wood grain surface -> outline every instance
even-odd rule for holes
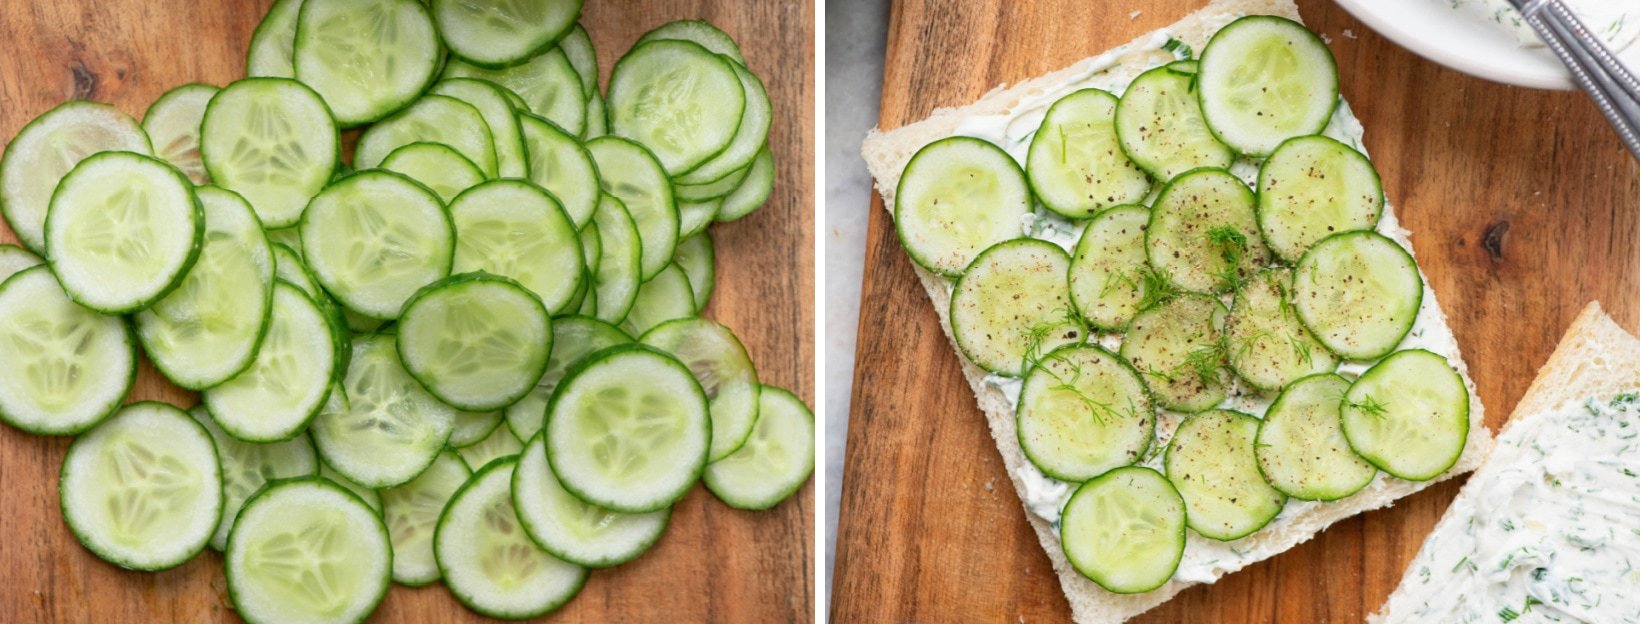
[[[1494,431],[1507,417],[1573,317],[1589,299],[1598,299],[1623,326],[1640,330],[1640,180],[1636,164],[1582,94],[1528,90],[1491,83],[1440,67],[1394,45],[1326,0],[1298,0],[1305,21],[1328,39],[1339,64],[1342,92],[1366,127],[1365,142],[1462,348]],[[1031,529],[948,342],[875,193],[870,225],[831,614],[836,622],[1048,622],[1069,620],[1068,604]],[[880,123],[887,130],[921,119],[936,108],[967,104],[993,88],[1060,68],[1173,22],[1206,3],[1201,0],[1140,1],[896,1],[890,23]],[[1464,480],[1456,478],[1383,509],[1336,524],[1310,542],[1211,585],[1193,588],[1136,622],[1359,622],[1379,607]]]
[[[644,31],[672,19],[708,19],[737,38],[751,67],[766,83],[776,114],[769,140],[779,167],[774,197],[760,212],[737,223],[713,226],[718,254],[718,290],[706,314],[732,327],[746,344],[764,382],[788,387],[813,404],[814,64],[813,1],[588,0],[582,20],[596,43],[605,82],[612,64]],[[136,117],[165,90],[191,81],[223,85],[242,76],[246,43],[270,0],[220,2],[185,0],[8,0],[0,3],[0,137],[9,140],[27,121],[71,97],[108,101]],[[676,506],[666,536],[642,559],[615,569],[594,572],[578,598],[543,620],[609,622],[805,622],[813,619],[814,497],[812,483],[771,512],[730,510],[699,486]],[[79,546],[62,522],[58,510],[57,473],[68,439],[38,437],[0,426],[0,622],[236,622],[225,593],[220,556],[209,552],[174,570],[160,573],[127,572],[101,561]],[[441,585],[418,589],[395,587],[371,620],[382,622],[449,622],[481,620],[461,607]],[[131,397],[191,406],[198,399],[166,383],[145,362]],[[12,232],[0,225],[0,240],[15,242]]]

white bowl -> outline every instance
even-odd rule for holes
[[[1569,90],[1576,87],[1566,69],[1550,51],[1542,47],[1523,47],[1507,29],[1477,18],[1470,13],[1453,9],[1446,0],[1335,0],[1338,4],[1377,32],[1420,56],[1456,70],[1489,80],[1531,88]],[[1628,47],[1620,56],[1631,66],[1640,66],[1640,44]]]

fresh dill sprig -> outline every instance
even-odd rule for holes
[[[1373,416],[1381,417],[1387,414],[1387,404],[1370,395],[1368,395],[1360,401],[1353,401],[1345,400],[1345,405],[1359,410]]]
[[[1048,389],[1071,393],[1085,406],[1095,421],[1102,426],[1136,412],[1131,402],[1126,413],[1119,411],[1109,403],[1096,400],[1079,387],[1084,371],[1081,364],[1063,356],[1050,355],[1042,370],[1057,382]],[[1069,380],[1052,369],[1052,362],[1063,363],[1069,370]]]
[[[1050,340],[1051,336],[1068,328],[1080,335],[1084,332],[1074,310],[1067,305],[1055,311],[1056,318],[1030,327],[1026,335],[1026,348],[1023,356],[1022,371],[1027,371],[1041,364],[1044,355],[1043,350]]]
[[[1221,284],[1225,284],[1233,289],[1238,287],[1243,280],[1240,268],[1241,262],[1247,250],[1248,242],[1246,235],[1230,226],[1217,226],[1210,229],[1207,234],[1209,242],[1217,247],[1226,267],[1215,274]]]

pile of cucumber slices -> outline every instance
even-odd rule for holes
[[[0,245],[0,420],[27,433],[76,437],[62,463],[60,491],[64,521],[87,550],[125,569],[162,570],[181,565],[209,546],[222,552],[232,605],[247,622],[354,622],[370,614],[393,582],[416,587],[442,580],[461,603],[485,615],[517,619],[553,611],[576,595],[590,571],[632,561],[661,538],[672,506],[698,481],[732,508],[769,509],[799,489],[813,469],[813,415],[795,394],[763,383],[731,329],[699,316],[713,294],[715,259],[709,224],[742,218],[766,202],[774,183],[770,99],[729,35],[702,21],[672,22],[650,31],[617,62],[603,93],[593,43],[579,24],[581,0],[277,0],[252,37],[246,78],[220,88],[192,83],[164,94],[139,122],[107,104],[71,101],[33,120],[8,144],[0,164],[0,210],[24,246]],[[191,410],[153,402],[125,403],[138,369],[138,348],[165,378],[202,398]],[[360,128],[350,164],[340,130]]]
[[[1171,580],[1186,550],[1187,529],[1208,540],[1231,541],[1251,535],[1275,519],[1292,499],[1325,502],[1347,498],[1379,477],[1426,481],[1450,469],[1464,449],[1469,427],[1469,389],[1448,361],[1419,344],[1425,285],[1409,250],[1379,231],[1385,204],[1378,173],[1361,151],[1325,134],[1340,102],[1335,61],[1319,37],[1291,19],[1252,15],[1219,29],[1197,59],[1177,40],[1153,52],[1175,57],[1112,92],[1091,88],[1068,93],[1048,107],[1022,156],[981,138],[959,135],[927,144],[907,164],[895,195],[895,223],[902,246],[923,269],[950,280],[950,326],[960,352],[1000,388],[1016,389],[1017,439],[1033,470],[1075,491],[1061,505],[1056,527],[1067,558],[1081,573],[1114,593],[1153,591]],[[1033,226],[1046,222],[1074,235],[1065,241]]]

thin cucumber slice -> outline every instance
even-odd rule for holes
[[[582,0],[431,0],[430,7],[441,37],[453,55],[473,64],[492,67],[506,66],[531,57],[566,35],[580,15]]]
[[[567,58],[581,80],[583,96],[590,102],[598,93],[599,85],[599,72],[595,46],[587,32],[578,22],[566,32],[557,44],[565,53]]]
[[[1333,56],[1319,36],[1293,20],[1274,16],[1259,15],[1240,18],[1216,32],[1202,53],[1197,77],[1198,95],[1207,125],[1220,141],[1241,153],[1254,156],[1268,155],[1287,138],[1318,133],[1325,127],[1339,101],[1337,68]]]
[[[319,476],[341,486],[356,496],[379,515],[384,511],[378,492],[355,483],[326,464],[320,461]]]
[[[246,63],[246,75],[252,77],[272,77],[295,78],[293,59],[297,20],[304,0],[275,0],[253,33],[249,46]]]
[[[387,593],[394,554],[382,519],[353,493],[326,479],[312,477],[274,482],[248,501],[230,535],[224,566],[229,596],[238,615],[253,624],[280,622],[358,622],[370,614]]]
[[[722,199],[727,197],[742,185],[748,175],[752,170],[752,165],[731,173],[716,181],[700,185],[674,184],[674,195],[678,201],[701,202],[716,199]],[[759,150],[759,156],[766,147],[763,146]]]
[[[1264,481],[1260,472],[1254,446],[1260,423],[1259,418],[1243,413],[1226,410],[1214,410],[1188,417],[1176,429],[1166,451],[1164,462],[1167,476],[1186,502],[1188,526],[1199,534],[1210,539],[1228,541],[1250,535],[1273,520],[1285,505],[1287,496]]]
[[[667,267],[679,238],[679,216],[669,181],[658,160],[646,147],[618,137],[604,137],[588,142],[586,146],[597,165],[603,192],[620,200],[636,225],[642,242],[641,277],[649,281]]]
[[[1124,594],[1144,593],[1161,587],[1171,579],[1182,558],[1185,546],[1186,510],[1184,501],[1172,483],[1155,471],[1145,467],[1124,467],[1110,471],[1081,485],[1072,496],[1064,509],[1059,533],[1066,557],[1078,572],[1107,590]]]
[[[122,318],[97,314],[72,302],[63,292],[47,265],[22,270],[0,284],[0,360],[7,364],[0,368],[0,421],[36,435],[75,435],[90,428],[115,411],[132,385],[136,372],[136,344]]]
[[[519,97],[526,104],[518,110],[543,117],[575,136],[580,136],[586,128],[586,104],[579,76],[561,49],[554,47],[520,64],[500,69],[487,69],[455,59],[449,61],[443,73],[444,79],[466,77],[484,79],[505,88]]]
[[[378,319],[397,319],[406,300],[423,286],[449,276],[454,248],[454,229],[447,210],[431,190],[395,173],[363,170],[331,185],[316,197],[302,216],[301,229],[305,259],[320,283],[348,309]]]
[[[580,500],[563,488],[547,460],[543,438],[538,434],[524,447],[512,476],[512,501],[525,531],[537,545],[559,559],[590,568],[608,568],[636,559],[657,541],[666,529],[671,513],[670,508],[639,514],[626,514],[605,510]]]
[[[450,405],[468,411],[493,411],[512,404],[529,391],[544,372],[553,337],[549,313],[534,294],[510,279],[480,272],[459,274],[427,286],[406,302],[398,327],[397,349],[407,372],[437,398]]]
[[[1415,349],[1396,352],[1380,361],[1358,378],[1344,395],[1341,405],[1343,432],[1353,450],[1364,459],[1390,475],[1412,481],[1426,481],[1442,474],[1456,463],[1466,444],[1469,427],[1469,392],[1463,380],[1446,359],[1429,351]]]
[[[433,549],[433,534],[443,510],[452,496],[471,476],[471,470],[452,452],[447,451],[440,454],[424,472],[408,483],[380,491],[384,520],[390,534],[394,555],[392,570],[393,581],[408,586],[422,586],[436,581],[440,575]]]
[[[1070,219],[1087,219],[1105,208],[1142,201],[1150,189],[1150,178],[1131,161],[1121,148],[1114,122],[1118,99],[1108,92],[1097,89],[1083,89],[1062,97],[1050,107],[1029,147],[1026,172],[1034,195],[1049,210]]]
[[[298,81],[278,78],[261,78],[236,81],[217,93],[207,109],[201,127],[201,156],[213,183],[242,195],[252,206],[267,229],[277,229],[295,225],[309,201],[329,183],[339,161],[339,134],[324,101],[313,91]]]
[[[1224,328],[1225,350],[1230,368],[1255,388],[1266,391],[1279,390],[1298,378],[1331,371],[1338,365],[1338,358],[1324,348],[1301,322],[1295,309],[1291,269],[1273,268],[1262,271],[1239,287]]]
[[[1288,385],[1264,415],[1254,444],[1261,474],[1272,487],[1294,498],[1303,500],[1332,501],[1347,497],[1367,486],[1377,473],[1376,467],[1355,455],[1342,430],[1340,402],[1352,383],[1338,374],[1324,373],[1303,378]]]
[[[561,607],[579,592],[587,576],[585,568],[557,559],[530,540],[518,519],[512,500],[511,484],[517,458],[511,457],[491,463],[480,470],[454,494],[437,523],[433,545],[438,567],[446,584],[458,600],[474,611],[491,617],[521,619],[539,616]]]
[[[624,321],[633,307],[641,284],[641,267],[643,247],[636,224],[621,201],[609,195],[603,195],[593,221],[597,225],[602,253],[597,271],[593,275],[595,315],[600,320],[617,324]]]
[[[1020,377],[1039,359],[1062,345],[1084,342],[1087,332],[1071,307],[1067,275],[1070,259],[1064,250],[1046,241],[1025,238],[1000,243],[980,253],[957,282],[951,297],[950,322],[955,341],[965,357],[985,370],[1005,376]]]
[[[253,442],[267,442],[288,439],[300,433],[325,404],[341,366],[341,345],[330,317],[299,288],[284,281],[275,284],[267,332],[251,366],[231,380],[202,392],[202,399],[224,431],[238,439]]]
[[[151,571],[173,568],[193,558],[206,547],[223,510],[223,484],[216,451],[208,432],[181,410],[163,403],[143,402],[124,407],[115,416],[74,441],[63,460],[59,489],[63,519],[79,542],[98,557],[124,568]]]
[[[500,86],[482,80],[469,78],[444,79],[432,87],[431,93],[455,98],[471,105],[481,114],[492,136],[497,166],[497,176],[505,178],[525,178],[528,174],[528,162],[524,150],[518,113]]]
[[[152,154],[150,140],[136,120],[110,105],[79,100],[62,104],[29,122],[6,147],[0,162],[0,211],[22,244],[31,250],[40,253],[45,252],[44,228],[52,196],[60,181],[84,159],[100,152],[125,151],[143,154]]]
[[[209,184],[209,178],[200,156],[200,128],[206,107],[219,89],[211,85],[194,83],[181,86],[168,91],[150,105],[142,119],[142,128],[148,134],[156,155],[178,169],[196,185]]]
[[[1063,481],[1083,482],[1109,470],[1138,462],[1150,446],[1156,424],[1155,409],[1142,376],[1122,358],[1097,345],[1070,345],[1048,354],[1026,374],[1020,394],[1017,412],[1019,441],[1025,454],[1044,474]]]
[[[275,260],[275,279],[286,281],[302,289],[304,293],[317,301],[320,295],[325,293],[302,261],[299,254],[286,245],[278,243],[269,244]]]
[[[552,346],[546,369],[533,389],[523,398],[504,409],[509,429],[517,439],[526,440],[534,436],[543,426],[547,406],[564,375],[586,356],[609,347],[632,342],[632,337],[613,325],[596,319],[583,316],[567,316],[554,319]]]
[[[1382,213],[1384,198],[1379,173],[1364,154],[1329,137],[1316,135],[1294,138],[1282,143],[1261,167],[1258,182],[1258,212],[1261,231],[1271,248],[1284,260],[1294,263],[1316,242],[1334,233],[1374,229]]]
[[[438,33],[425,5],[415,0],[330,0],[304,3],[299,15],[293,54],[294,75],[322,96],[340,126],[351,127],[380,120],[411,103],[425,91],[437,74],[442,52]]]
[[[679,232],[680,240],[691,238],[702,232],[713,222],[716,215],[723,205],[723,199],[717,199],[700,202],[693,202],[679,201],[677,205],[680,217]]]
[[[724,202],[715,218],[719,223],[736,221],[756,211],[767,202],[773,191],[776,175],[775,164],[770,150],[766,144],[753,163],[741,185],[724,198]]]
[[[1144,245],[1145,232],[1150,219],[1150,212],[1145,206],[1122,206],[1107,210],[1094,217],[1083,230],[1072,255],[1069,270],[1070,298],[1080,316],[1094,327],[1107,331],[1121,331],[1150,298],[1154,298],[1167,285],[1158,283],[1148,263]]]
[[[552,194],[559,202],[578,228],[590,222],[602,194],[599,181],[599,171],[590,153],[575,137],[542,118],[523,113],[520,120],[529,172],[529,180]]]
[[[452,273],[483,271],[515,280],[534,294],[550,313],[567,312],[569,302],[582,282],[585,259],[576,227],[553,196],[524,180],[509,179],[488,182],[465,191],[449,204],[449,210],[456,234]]]
[[[202,187],[195,190],[204,210],[206,230],[199,258],[175,290],[133,317],[136,333],[150,359],[165,377],[185,389],[200,390],[229,380],[252,364],[266,329],[272,304],[274,272],[272,251],[250,206],[236,194],[213,187]]]
[[[394,149],[419,142],[441,143],[454,148],[483,171],[487,177],[495,177],[498,170],[495,144],[489,127],[477,108],[459,99],[442,95],[428,95],[417,100],[408,107],[373,125],[360,136],[355,155],[355,165],[360,169],[376,168]]]
[[[1219,404],[1226,395],[1230,380],[1222,344],[1222,333],[1227,311],[1220,301],[1204,296],[1191,295],[1180,297],[1145,310],[1133,319],[1120,347],[1120,354],[1143,374],[1158,404],[1165,409],[1189,413],[1199,412]]]
[[[1320,342],[1330,350],[1346,359],[1369,360],[1382,357],[1395,349],[1409,331],[1417,318],[1423,295],[1422,277],[1411,255],[1396,242],[1374,231],[1341,233],[1328,237],[1310,248],[1295,268],[1293,286],[1293,299],[1298,316]]]
[[[386,326],[389,321],[367,317],[350,310],[344,309],[343,313],[344,323],[349,330],[356,333],[371,333],[379,330]]]
[[[606,103],[602,94],[595,91],[591,98],[587,100],[585,126],[582,136],[588,140],[608,135],[608,123]]]
[[[694,307],[694,294],[686,274],[675,264],[669,264],[660,274],[640,287],[631,309],[621,324],[622,329],[634,335],[640,336],[654,327],[668,321],[695,316],[698,311]]]
[[[712,493],[731,507],[749,510],[770,509],[793,494],[807,481],[813,470],[815,453],[814,415],[802,401],[788,390],[764,385],[760,393],[759,418],[745,445],[732,454],[707,466],[702,481]]]
[[[352,344],[351,364],[346,371],[343,386],[346,392],[333,392],[331,401],[314,421],[310,429],[321,457],[332,467],[356,483],[378,489],[399,485],[412,479],[428,466],[446,443],[452,430],[455,410],[432,397],[404,369],[397,354],[394,335],[368,335],[355,337]]]
[[[608,510],[635,513],[663,510],[682,497],[699,477],[706,461],[711,435],[708,399],[686,366],[669,356],[639,344],[607,348],[576,366],[562,381],[549,406],[545,434],[548,458],[563,487],[580,499]]]
[[[106,314],[127,314],[150,306],[177,286],[198,258],[206,227],[203,211],[190,182],[174,168],[153,158],[128,152],[111,152],[88,157],[65,176],[54,194],[45,227],[46,254],[65,292],[79,304]]]
[[[692,171],[724,151],[731,145],[741,124],[748,97],[735,70],[736,64],[692,42],[673,40],[656,40],[636,46],[617,62],[610,76],[607,99],[609,128],[612,134],[639,142],[652,149],[668,175],[676,177]]]
[[[992,143],[969,137],[953,137],[930,143],[915,154],[905,168],[895,194],[895,226],[901,243],[915,262],[929,270],[948,277],[960,276],[979,254],[995,244],[1021,236],[1021,218],[1032,212],[1031,192],[1024,173],[1012,157]],[[744,184],[752,184],[757,176],[755,170]]]
[[[457,453],[465,464],[472,470],[477,470],[499,458],[518,454],[523,450],[523,444],[506,428],[497,428],[484,439],[477,443],[457,449]]]
[[[1219,169],[1199,169],[1177,176],[1160,192],[1151,209],[1151,218],[1146,233],[1146,249],[1151,266],[1181,289],[1197,292],[1220,292],[1230,289],[1270,262],[1270,253],[1259,232],[1253,192],[1239,179],[1227,171]]]
[[[477,412],[457,411],[454,416],[452,432],[448,444],[453,447],[460,448],[481,442],[501,425],[503,418],[502,413],[497,411],[487,412]]]
[[[745,61],[738,46],[730,36],[707,21],[701,20],[683,20],[666,23],[646,33],[636,42],[634,46],[656,40],[678,40],[694,42],[712,52],[726,56],[738,64],[744,65]]]
[[[709,402],[712,437],[708,454],[708,462],[720,460],[733,453],[746,443],[759,416],[759,395],[761,388],[755,368],[742,344],[729,328],[719,323],[696,317],[669,321],[658,325],[641,335],[640,342],[670,354],[689,368],[705,393]]]
[[[25,269],[44,264],[44,260],[33,253],[21,247],[15,245],[0,243],[0,282]]]
[[[673,261],[684,271],[695,297],[695,310],[700,311],[705,309],[715,288],[715,253],[713,241],[708,230],[686,239],[678,245]]]
[[[589,222],[585,227],[581,228],[577,237],[582,248],[584,267],[589,272],[595,272],[602,256],[601,242],[599,238],[597,224]],[[587,285],[591,279],[583,279],[583,285]]]
[[[706,184],[722,179],[750,166],[766,142],[772,119],[772,107],[762,81],[742,65],[730,62],[745,93],[746,101],[740,124],[730,143],[718,154],[686,174],[676,177],[677,184]]]
[[[271,244],[283,245],[294,254],[298,261],[301,257],[301,248],[300,232],[299,228],[292,227],[278,229],[264,230],[265,235]]]
[[[1180,61],[1146,71],[1135,79],[1122,94],[1115,113],[1115,127],[1122,149],[1133,163],[1159,181],[1166,182],[1187,171],[1202,167],[1229,168],[1235,158],[1234,152],[1216,139],[1206,125],[1197,95],[1196,79],[1197,63],[1193,61]]]
[[[208,432],[215,448],[221,468],[223,503],[221,519],[209,541],[211,549],[221,551],[226,548],[228,536],[246,500],[272,480],[314,475],[320,467],[310,437],[300,435],[289,440],[268,444],[242,442],[222,432],[204,405],[189,409],[188,414]]]
[[[438,143],[417,142],[401,146],[389,154],[377,167],[402,174],[426,186],[435,192],[443,202],[448,203],[462,192],[483,182],[486,176],[479,168],[454,148]]]

